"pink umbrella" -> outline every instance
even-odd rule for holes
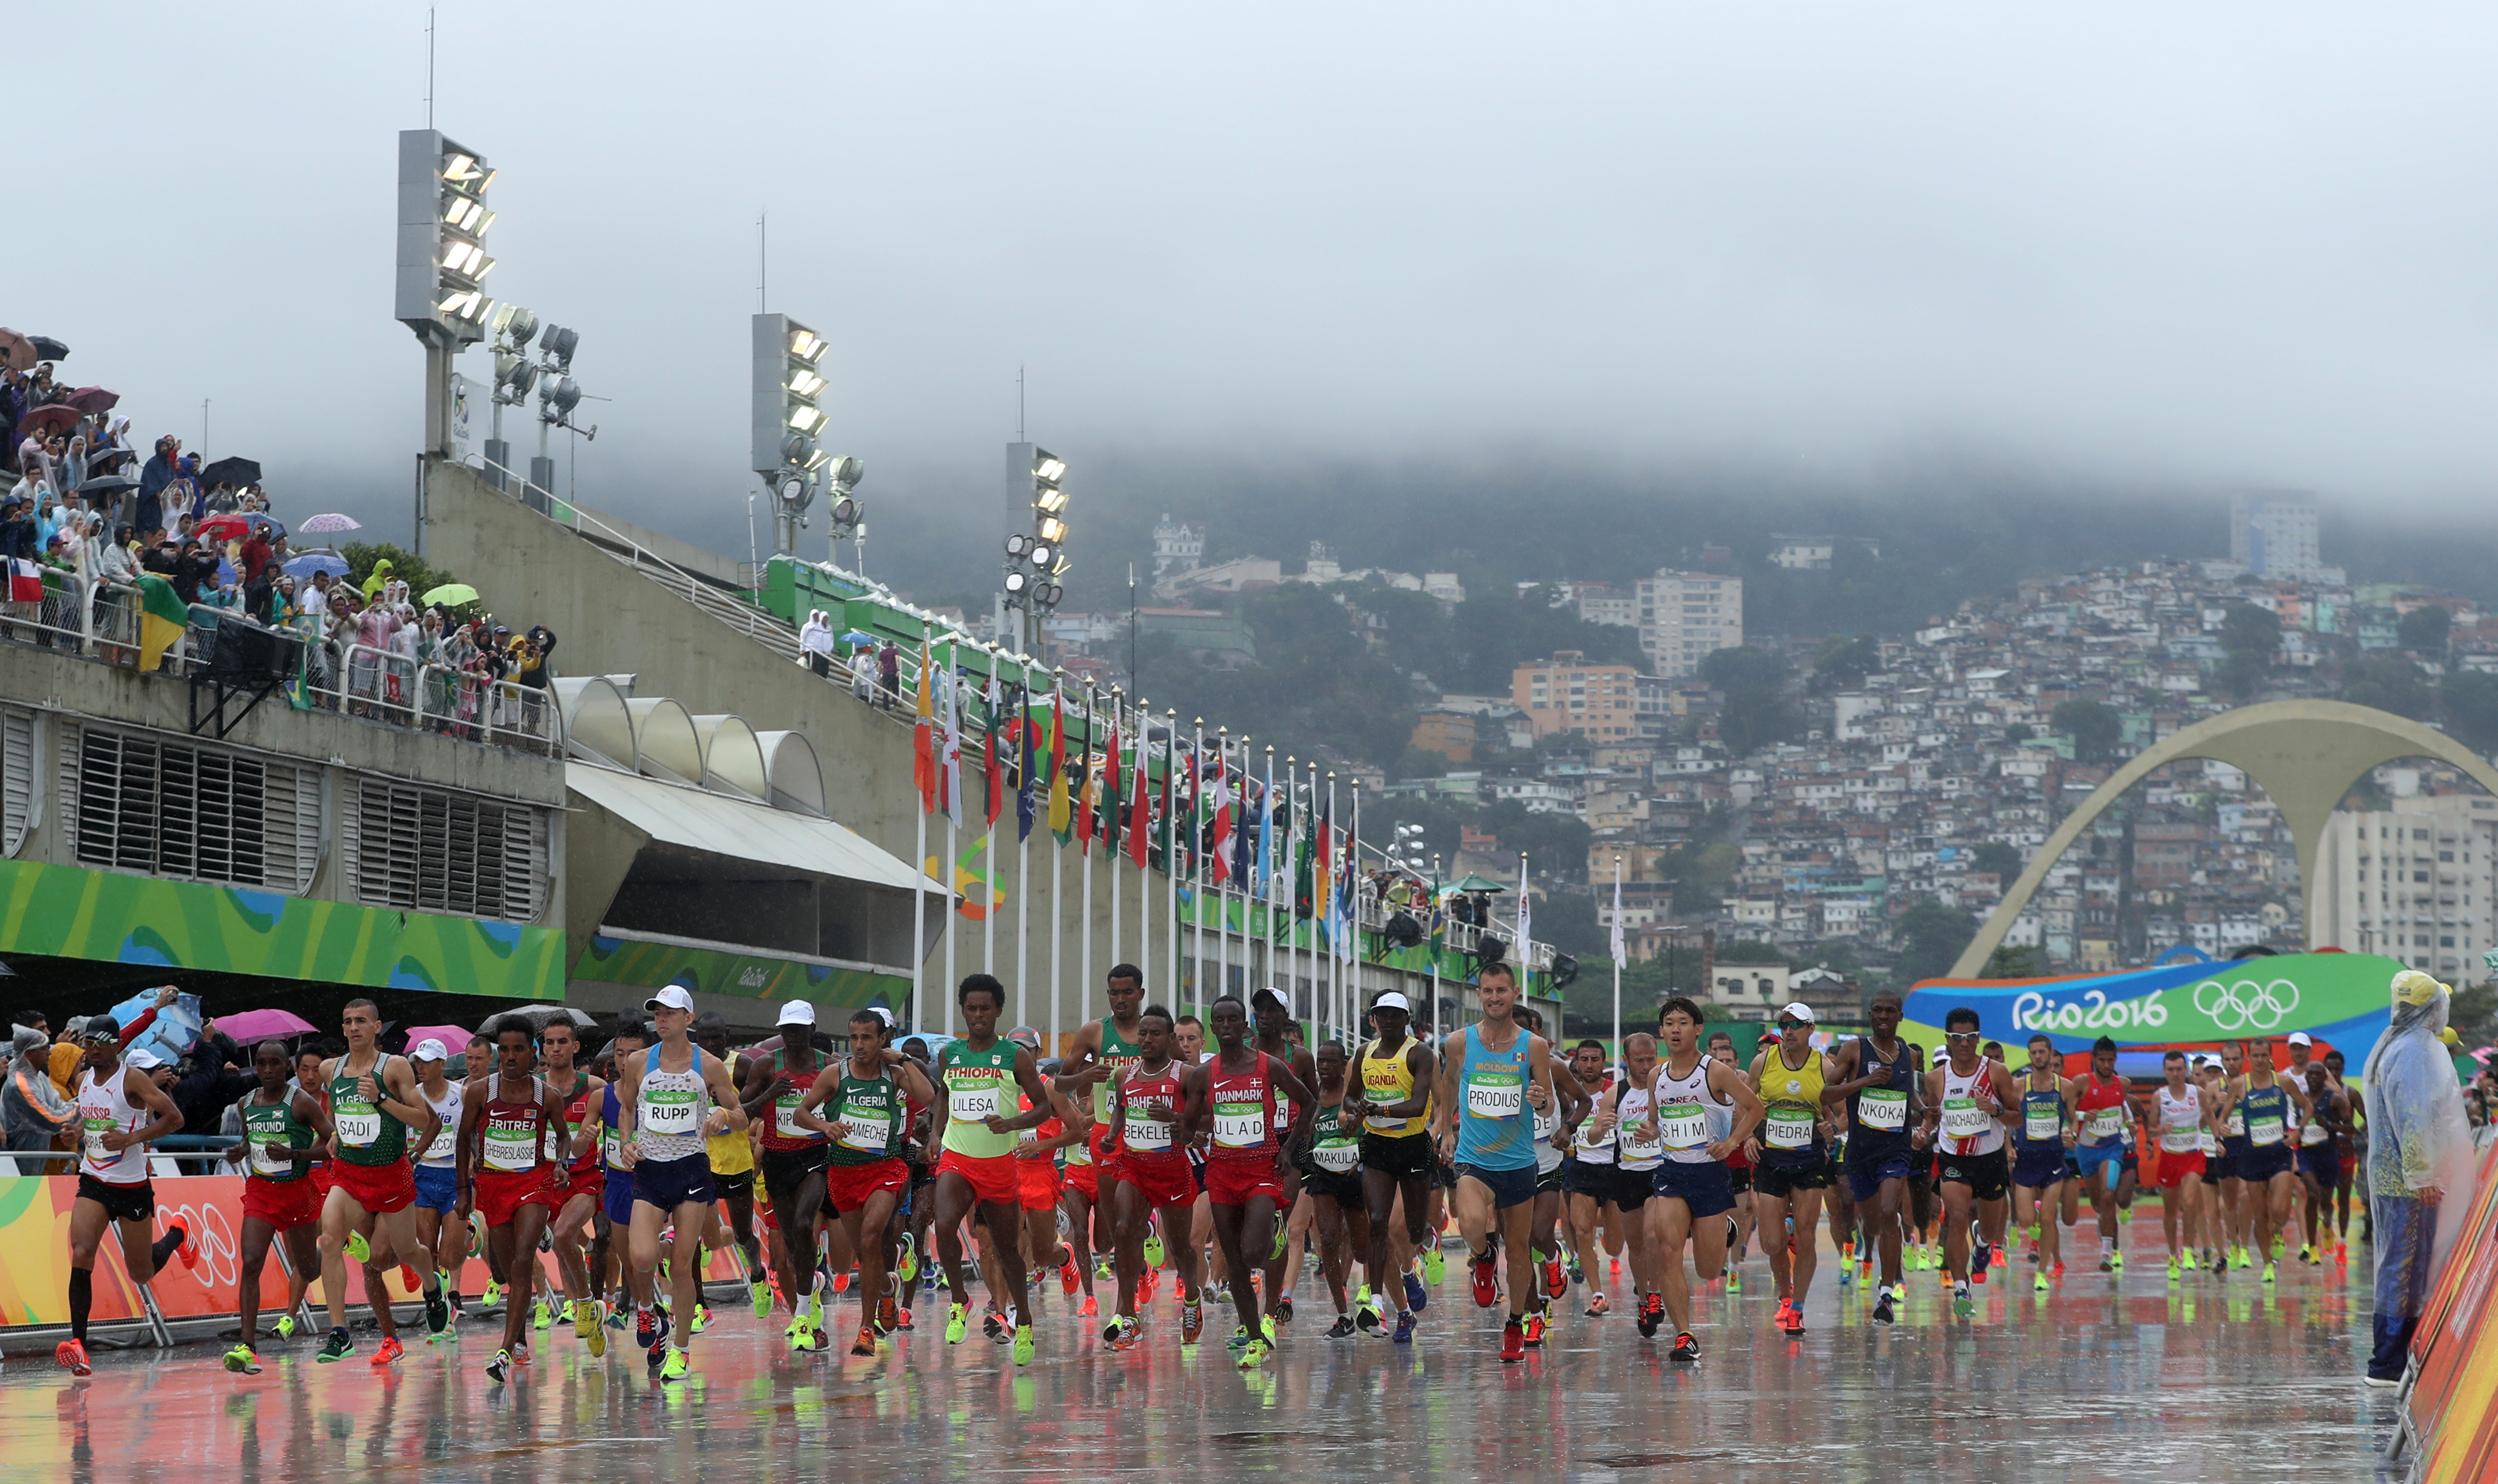
[[[361,528],[361,523],[344,514],[326,513],[313,515],[297,525],[298,532],[324,533],[355,530]]]
[[[314,1032],[316,1027],[303,1018],[283,1009],[269,1008],[249,1011],[216,1018],[216,1027],[240,1044],[248,1047],[261,1040],[291,1037]]]
[[[472,1034],[468,1029],[453,1025],[436,1025],[409,1027],[407,1045],[411,1051],[427,1039],[439,1039],[455,1060],[462,1056]]]
[[[95,414],[107,411],[116,405],[119,399],[117,393],[99,386],[91,386],[77,389],[65,399],[68,404],[84,413]]]

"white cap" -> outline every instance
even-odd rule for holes
[[[667,1008],[689,1013],[692,1012],[694,1008],[689,992],[682,986],[671,984],[645,1000],[645,1008],[649,1010]]]
[[[1791,1018],[1808,1025],[1814,1024],[1815,1018],[1811,1008],[1800,1000],[1789,1003],[1778,1011],[1778,1017]]]
[[[152,1069],[166,1064],[164,1058],[143,1045],[132,1050],[122,1058],[129,1067],[144,1070]]]
[[[1411,1004],[1407,997],[1400,993],[1392,991],[1384,994],[1374,1000],[1371,1009],[1376,1010],[1390,1010],[1411,1012]]]
[[[2294,1046],[2312,1046],[2313,1042],[2308,1033],[2301,1031],[2293,1031],[2287,1038],[2287,1044]]]
[[[411,1049],[409,1055],[410,1060],[426,1060],[448,1061],[448,1052],[443,1042],[436,1038],[428,1038]]]
[[[876,1015],[888,1029],[895,1028],[898,1025],[897,1017],[891,1009],[881,1005],[869,1006],[872,1013]]]
[[[794,1000],[783,1005],[776,1024],[782,1026],[815,1026],[817,1022],[816,1007],[809,1001]]]
[[[1292,1014],[1293,1010],[1290,993],[1280,987],[1269,985],[1255,992],[1250,998],[1253,1007],[1262,1000],[1272,998],[1288,1016]]]

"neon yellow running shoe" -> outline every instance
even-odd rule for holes
[[[369,1244],[364,1235],[351,1229],[345,1238],[344,1250],[347,1261],[359,1264],[365,1263],[370,1256]]]
[[[2173,1284],[2179,1280],[2180,1275],[2180,1267],[2179,1258],[2171,1257],[2166,1260],[2165,1269],[2165,1276],[2168,1281]]]
[[[232,1373],[242,1374],[258,1374],[263,1372],[255,1351],[248,1345],[240,1343],[222,1357],[224,1368]]]
[[[1423,1257],[1425,1280],[1433,1286],[1441,1284],[1445,1278],[1445,1260],[1436,1243],[1426,1248]]]
[[[547,1330],[552,1326],[553,1314],[548,1304],[543,1300],[538,1300],[532,1304],[532,1326],[539,1330]]]
[[[1256,1371],[1262,1367],[1269,1352],[1269,1345],[1265,1340],[1252,1340],[1241,1351],[1236,1367],[1243,1372]]]
[[[593,1359],[603,1357],[606,1343],[601,1301],[593,1300],[575,1307],[574,1325],[576,1337],[586,1343]]]
[[[274,1327],[274,1332],[280,1340],[291,1340],[298,1329],[294,1314],[290,1313],[279,1317]]]
[[[1033,1326],[1027,1323],[1016,1330],[1011,1350],[1012,1363],[1018,1366],[1030,1365],[1034,1360],[1037,1353]]]
[[[1143,1244],[1143,1259],[1147,1268],[1158,1269],[1163,1266],[1166,1258],[1166,1250],[1159,1233],[1149,1230]]]
[[[772,1306],[772,1290],[766,1279],[756,1278],[750,1286],[753,1312],[758,1318],[768,1316]]]
[[[660,1378],[663,1382],[685,1380],[689,1374],[690,1367],[689,1350],[679,1347],[672,1346],[660,1372]]]
[[[1265,1312],[1261,1315],[1261,1327],[1263,1338],[1267,1344],[1271,1345],[1275,1342],[1277,1336],[1276,1322],[1272,1312]]]
[[[2261,1276],[2261,1281],[2268,1283],[2274,1282],[2276,1279],[2275,1262],[2267,1259],[2263,1266]]]
[[[945,1334],[945,1342],[949,1344],[959,1343],[965,1339],[968,1331],[967,1307],[960,1303],[953,1303],[948,1306]]]
[[[504,1289],[501,1283],[490,1279],[484,1288],[481,1298],[481,1307],[490,1309],[502,1301]]]

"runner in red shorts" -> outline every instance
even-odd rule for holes
[[[1041,1123],[1049,1114],[1049,1095],[1031,1052],[998,1036],[995,1025],[1004,1003],[1004,988],[993,976],[977,972],[961,981],[956,994],[967,1035],[943,1047],[937,1062],[945,1096],[934,1105],[934,1136],[943,1147],[935,1184],[937,1248],[951,1297],[945,1329],[945,1342],[957,1344],[968,1332],[969,1291],[962,1266],[961,1223],[977,1209],[992,1245],[1007,1303],[1003,1325],[1011,1335],[1013,1364],[1024,1365],[1035,1359],[1036,1338],[1025,1320],[1028,1302],[1025,1268],[1020,1250],[1022,1191],[1014,1136]],[[1011,1116],[1003,1111],[1011,1091],[1020,1091],[1034,1106]]]
[[[1050,1087],[1048,1118],[1017,1140],[1015,1151],[1025,1229],[1025,1261],[1033,1273],[1051,1267],[1059,1269],[1064,1295],[1072,1298],[1079,1284],[1073,1249],[1059,1240],[1057,1213],[1065,1183],[1057,1162],[1060,1150],[1084,1147],[1090,1130],[1079,1110],[1068,1094]],[[1040,1036],[1037,1030],[1019,1026],[1008,1039],[1039,1056]],[[1045,1080],[1058,1064],[1054,1061],[1036,1061]],[[1034,1099],[1019,1097],[1019,1112],[1030,1112]]]
[[[1187,1233],[1198,1193],[1195,1173],[1184,1150],[1195,1099],[1202,1096],[1204,1069],[1173,1061],[1173,1017],[1165,1006],[1147,1006],[1136,1021],[1137,1058],[1113,1085],[1107,1159],[1104,1168],[1114,1217],[1118,1285],[1117,1311],[1103,1336],[1113,1349],[1131,1348],[1138,1340],[1137,1289],[1145,1268],[1143,1249],[1149,1216],[1158,1210],[1167,1233]],[[1195,1344],[1202,1325],[1198,1255],[1184,1238],[1167,1244],[1176,1267],[1182,1312],[1182,1343]]]
[[[605,1081],[574,1066],[581,1050],[580,1031],[566,1019],[548,1021],[538,1033],[538,1055],[544,1080],[562,1104],[563,1127],[572,1131],[568,1151],[560,1140],[549,1154],[564,1166],[565,1191],[548,1225],[566,1298],[562,1313],[539,1316],[539,1327],[568,1319],[593,1358],[604,1355],[603,1310],[586,1261],[592,1216],[603,1202],[605,1180],[599,1161],[598,1119],[591,1113],[603,1099]]]
[[[514,1364],[528,1364],[527,1335],[532,1290],[541,1273],[536,1247],[550,1216],[562,1206],[570,1191],[570,1175],[550,1154],[550,1139],[567,1135],[563,1099],[550,1084],[533,1074],[534,1037],[527,1022],[513,1015],[496,1026],[497,1070],[465,1086],[458,1159],[459,1176],[464,1186],[473,1180],[477,1209],[486,1220],[488,1244],[500,1253],[509,1281],[502,1346],[488,1364],[487,1374],[498,1385],[507,1379]]]
[[[898,1307],[886,1284],[892,1218],[912,1178],[901,1153],[913,1100],[933,1101],[934,1091],[916,1062],[885,1045],[887,1023],[874,1009],[860,1009],[849,1022],[850,1056],[818,1070],[790,1122],[829,1137],[823,1155],[823,1205],[839,1218],[827,1232],[832,1242],[830,1265],[838,1272],[854,1260],[859,1268],[860,1328],[849,1353],[864,1358],[878,1354],[880,1333],[898,1327]],[[797,1348],[821,1348],[818,1342],[797,1344]]]
[[[1087,1143],[1070,1149],[1066,1166],[1067,1189],[1065,1196],[1080,1265],[1100,1262],[1099,1278],[1112,1278],[1111,1255],[1116,1249],[1115,1214],[1109,1207],[1105,1164],[1111,1157],[1110,1108],[1114,1084],[1137,1058],[1137,1021],[1144,998],[1143,971],[1125,962],[1108,970],[1105,981],[1111,1013],[1078,1028],[1057,1085],[1080,1098],[1090,1089],[1092,1131]],[[1089,1277],[1083,1314],[1089,1318],[1099,1312]]]
[[[280,1338],[291,1337],[312,1275],[319,1267],[318,1229],[323,1192],[310,1177],[310,1163],[331,1136],[330,1119],[314,1097],[288,1083],[291,1062],[283,1044],[270,1039],[256,1046],[253,1063],[260,1085],[239,1104],[245,1143],[226,1152],[228,1161],[248,1162],[242,1199],[239,1282],[239,1343],[224,1356],[225,1368],[238,1373],[254,1374],[262,1371],[255,1351],[262,1274],[272,1239],[284,1240],[290,1261],[287,1305],[276,1326]]]
[[[383,1274],[384,1267],[423,1252],[415,1218],[416,1186],[409,1155],[429,1145],[439,1121],[424,1099],[413,1067],[405,1058],[381,1053],[374,1040],[383,1023],[372,1000],[357,997],[341,1008],[346,1054],[324,1063],[319,1074],[334,1126],[331,1184],[324,1197],[321,1239],[323,1284],[331,1328],[315,1362],[334,1363],[354,1351],[345,1321],[346,1264],[351,1258],[363,1265],[366,1293],[383,1338],[371,1364],[385,1366],[403,1356]],[[448,1327],[450,1314],[439,1279],[429,1260],[420,1276],[429,1331],[438,1335]],[[356,1228],[369,1216],[387,1246],[371,1247]]]
[[[1240,1324],[1232,1342],[1240,1351],[1238,1368],[1247,1372],[1263,1364],[1274,1341],[1273,1319],[1261,1315],[1261,1295],[1248,1278],[1270,1253],[1285,1187],[1283,1149],[1296,1141],[1315,1103],[1315,1094],[1284,1062],[1247,1044],[1249,1018],[1242,1000],[1228,994],[1213,1001],[1208,1018],[1218,1045],[1217,1056],[1203,1066],[1205,1094],[1198,1105],[1197,1126],[1213,1131],[1205,1170],[1216,1236],[1233,1279],[1231,1286]],[[1278,1095],[1292,1099],[1292,1126],[1278,1130]]]

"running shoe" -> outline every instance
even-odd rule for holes
[[[2066,1265],[2060,1257],[2054,1264],[2049,1276],[2054,1279],[2061,1279],[2066,1274]]]
[[[2332,1258],[2337,1265],[2347,1265],[2348,1259],[2347,1242],[2338,1239],[2333,1246]]]
[[[1325,1333],[1327,1339],[1340,1339],[1350,1337],[1358,1333],[1355,1319],[1348,1313],[1339,1313],[1329,1328]]]
[[[659,1373],[659,1377],[663,1382],[684,1381],[690,1372],[689,1352],[682,1347],[670,1346],[666,1359]]]
[[[196,1271],[204,1253],[199,1242],[188,1226],[178,1226],[173,1229],[180,1235],[175,1254],[181,1262],[186,1272]],[[412,1279],[409,1286],[415,1286]]]
[[[1781,1327],[1789,1338],[1799,1338],[1804,1334],[1805,1326],[1800,1305],[1791,1298],[1786,1305],[1785,1324]]]
[[[890,1334],[900,1327],[901,1309],[894,1297],[889,1294],[880,1300],[876,1308],[875,1325],[881,1334]],[[811,1317],[811,1326],[820,1329],[820,1323]],[[1088,1315],[1094,1311],[1088,1305],[1086,1311]]]
[[[1445,1280],[1445,1260],[1436,1241],[1422,1253],[1425,1281],[1435,1288]]]
[[[1966,1318],[1972,1316],[1975,1311],[1976,1306],[1968,1284],[1964,1282],[1955,1286],[1953,1298],[1953,1310],[1956,1316]]]
[[[1063,1297],[1073,1298],[1080,1285],[1080,1276],[1076,1268],[1072,1246],[1062,1243],[1059,1247],[1062,1259],[1058,1266],[1058,1272]]]
[[[1524,1358],[1524,1330],[1520,1318],[1513,1316],[1504,1324],[1500,1351],[1501,1362],[1505,1364],[1521,1363]]]
[[[1111,1345],[1114,1349],[1123,1351],[1134,1347],[1140,1342],[1141,1329],[1140,1323],[1133,1316],[1125,1316],[1117,1321],[1117,1335]]]
[[[1392,1340],[1393,1343],[1410,1345],[1413,1342],[1416,1328],[1416,1321],[1413,1313],[1405,1310],[1399,1310]]]
[[[947,1317],[945,1329],[945,1340],[947,1344],[959,1343],[965,1339],[968,1332],[967,1308],[962,1303],[949,1303],[947,1310]]]
[[[2180,1279],[2180,1263],[2177,1257],[2172,1256],[2166,1260],[2165,1269],[2165,1277],[2168,1282],[2175,1283]]]
[[[603,1357],[606,1347],[606,1327],[603,1302],[593,1300],[577,1307],[575,1321],[575,1337],[584,1342],[593,1358]]]
[[[986,1337],[996,1341],[1002,1341],[1005,1337],[1005,1327],[1003,1314],[992,1300],[986,1306],[983,1318],[983,1332]]]
[[[879,1347],[876,1333],[872,1327],[862,1325],[849,1353],[853,1357],[872,1358],[878,1354]]]
[[[1985,1282],[1987,1274],[1995,1259],[1996,1253],[1995,1248],[1982,1242],[1973,1243],[1971,1266],[1971,1282],[1981,1285]]]
[[[351,1229],[344,1240],[344,1253],[348,1261],[358,1264],[364,1264],[370,1256],[369,1244],[363,1234]],[[491,1283],[489,1291],[493,1291]]]
[[[1571,1282],[1580,1283],[1585,1281],[1582,1260],[1575,1250],[1566,1253],[1565,1260],[1566,1270]]]
[[[1730,1294],[1742,1292],[1742,1283],[1739,1270],[1730,1265],[1722,1272]]]
[[[548,1304],[542,1299],[533,1303],[532,1308],[531,1324],[535,1329],[544,1330],[550,1328],[553,1320],[553,1313]]]
[[[2275,1261],[2267,1260],[2263,1265],[2261,1275],[2261,1282],[2271,1283],[2276,1280]]]
[[[700,1335],[706,1330],[713,1316],[707,1303],[698,1301],[695,1307],[695,1311],[690,1333],[694,1335]]]
[[[1670,1357],[1672,1361],[1680,1363],[1696,1363],[1701,1357],[1701,1349],[1696,1338],[1692,1333],[1686,1331],[1679,1334]]]
[[[368,1364],[375,1369],[383,1368],[403,1358],[404,1348],[397,1335],[384,1338]]]
[[[2320,1262],[2315,1249],[2312,1246],[2303,1245],[2300,1250],[2300,1261],[2306,1266],[2316,1266]]]
[[[829,1340],[813,1321],[802,1317],[789,1331],[790,1349],[794,1352],[806,1353],[821,1350],[829,1346]]]
[[[485,1285],[480,1298],[481,1309],[492,1309],[501,1302],[504,1286],[491,1278]],[[350,1246],[355,1242],[354,1235],[350,1233]]]
[[[754,1314],[759,1318],[767,1316],[771,1312],[773,1298],[771,1286],[766,1279],[758,1278],[750,1284],[751,1299]]]
[[[1588,1316],[1602,1316],[1610,1311],[1610,1301],[1604,1293],[1597,1293],[1592,1296],[1585,1312]]]
[[[1271,1345],[1277,1342],[1277,1317],[1271,1310],[1261,1315],[1261,1327],[1262,1337]]]
[[[1523,1341],[1526,1347],[1540,1349],[1544,1346],[1549,1321],[1540,1313],[1531,1312],[1522,1319]]]
[[[1285,1222],[1279,1216],[1274,1228],[1271,1251],[1268,1260],[1281,1260],[1287,1253],[1289,1241]]]
[[[2098,1271],[2104,1273],[2115,1272],[2110,1255],[2103,1253],[2098,1266]]]
[[[2183,1252],[2179,1264],[2184,1272],[2193,1273],[2196,1267],[2195,1254],[2194,1248],[2188,1247]]]
[[[1838,1282],[1840,1287],[1844,1288],[1852,1287],[1854,1280],[1854,1264],[1843,1257],[1838,1267]]]
[[[1197,1298],[1184,1298],[1181,1304],[1181,1342],[1183,1345],[1193,1345],[1198,1342],[1203,1327],[1202,1305]]]
[[[915,1322],[913,1309],[907,1305],[900,1308],[897,1316],[896,1328],[903,1331],[911,1331],[915,1329]]]
[[[2109,1255],[2115,1272],[2122,1273],[2125,1267],[2125,1255],[2120,1247]]]
[[[254,1350],[248,1345],[240,1343],[221,1357],[224,1368],[231,1373],[242,1374],[260,1374],[263,1369]]]
[[[1232,1290],[1228,1281],[1216,1281],[1207,1285],[1206,1293],[1209,1299],[1216,1304],[1230,1304],[1233,1300]]]
[[[333,1328],[315,1356],[316,1362],[325,1364],[338,1361],[353,1353],[355,1347],[346,1330],[342,1328]]]
[[[297,1324],[294,1314],[290,1313],[280,1316],[274,1327],[274,1332],[277,1338],[282,1341],[291,1340],[296,1332]]]
[[[2277,1262],[2286,1254],[2287,1247],[2286,1239],[2281,1233],[2275,1233],[2271,1239],[2270,1247],[2271,1259]]]
[[[647,1351],[654,1351],[666,1340],[672,1324],[666,1313],[655,1308],[645,1307],[639,1312],[636,1325],[636,1342]]]
[[[1356,1304],[1356,1325],[1364,1332],[1384,1333],[1388,1327],[1387,1313],[1384,1299],[1373,1293],[1366,1284],[1361,1288]]]
[[[1269,1345],[1264,1340],[1253,1340],[1242,1348],[1237,1363],[1237,1369],[1243,1372],[1256,1371],[1263,1366],[1269,1353]]]
[[[1139,1305],[1150,1305],[1159,1289],[1161,1270],[1156,1268],[1149,1268],[1139,1277],[1137,1293]]]
[[[507,1382],[513,1364],[513,1359],[508,1349],[498,1349],[484,1369],[490,1380],[498,1386]]]
[[[1409,1271],[1402,1277],[1407,1308],[1418,1312],[1426,1310],[1429,1299],[1428,1287],[1413,1273]]]
[[[1543,1265],[1546,1295],[1550,1297],[1560,1297],[1567,1292],[1567,1282],[1560,1261],[1549,1258]]]
[[[1661,1294],[1650,1293],[1643,1296],[1640,1301],[1638,1324],[1639,1332],[1643,1338],[1652,1338],[1660,1327],[1664,1314]]]
[[[1033,1327],[1028,1324],[1018,1328],[1014,1334],[1011,1356],[1014,1366],[1030,1365],[1036,1357],[1036,1342]]]
[[[1236,1324],[1232,1336],[1227,1342],[1227,1348],[1236,1351],[1245,1348],[1251,1339],[1245,1326]]]
[[[2034,1291],[2043,1294],[2050,1290],[2050,1281],[2047,1272],[2043,1269],[2034,1276]]]
[[[1142,1254],[1147,1270],[1158,1270],[1163,1266],[1167,1252],[1158,1232],[1149,1230],[1144,1240]]]
[[[453,1311],[445,1291],[438,1281],[434,1291],[425,1294],[423,1300],[424,1311],[430,1339],[438,1339],[452,1332]]]
[[[1874,1322],[1885,1326],[1890,1326],[1896,1322],[1896,1316],[1893,1297],[1887,1288],[1881,1290],[1872,1317]]]
[[[1292,1296],[1288,1293],[1278,1294],[1275,1304],[1267,1316],[1270,1322],[1276,1324],[1289,1324],[1294,1318],[1294,1308]]]
[[[907,1231],[902,1237],[900,1244],[900,1255],[896,1270],[903,1283],[907,1285],[914,1280],[918,1274],[919,1266],[914,1238]]]
[[[1097,1296],[1088,1292],[1083,1300],[1079,1310],[1080,1316],[1089,1318],[1097,1316],[1099,1312]]]

